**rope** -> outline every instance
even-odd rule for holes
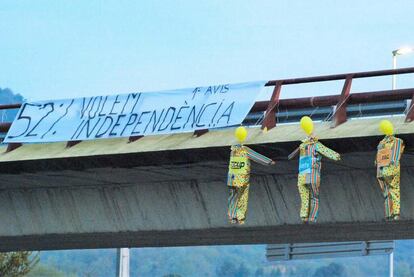
[[[268,115],[269,117],[270,115],[271,114],[267,115],[266,111],[267,112],[266,110],[260,118],[259,118],[255,124],[255,125],[259,125],[262,124],[262,123]],[[269,106],[267,110],[272,111],[276,106],[278,107],[279,102],[275,102],[277,103],[273,103],[270,107],[270,108],[269,110]]]
[[[319,106],[317,106],[312,112],[310,115],[311,118],[312,116],[319,108]]]
[[[408,106],[406,110],[408,111],[406,113],[404,113],[408,115],[414,107],[414,103],[411,103],[411,105],[408,109]]]
[[[350,96],[351,95],[347,95],[345,99],[335,108],[335,111],[333,111],[329,114],[324,123],[326,122],[330,122],[333,117],[334,117],[336,113],[347,101]]]

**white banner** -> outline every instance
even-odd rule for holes
[[[82,140],[105,138],[122,137],[190,132],[202,129],[209,129],[236,125],[242,122],[252,107],[260,90],[266,82],[253,82],[255,83],[232,84],[157,92],[138,93],[59,100],[23,103],[4,141],[8,143],[17,142],[48,142]]]

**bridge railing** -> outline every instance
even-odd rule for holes
[[[406,122],[408,123],[414,120],[414,88],[390,90],[350,93],[352,83],[353,79],[405,74],[414,73],[414,67],[386,70],[350,73],[329,75],[287,79],[273,80],[267,82],[265,86],[274,87],[272,95],[269,101],[262,101],[256,102],[245,120],[246,124],[261,125],[262,129],[270,129],[275,127],[278,122],[297,121],[302,114],[308,110],[319,109],[316,117],[324,118],[330,121],[333,128],[347,121],[348,115],[362,112],[361,105],[366,114],[373,114],[377,115],[393,113],[406,113]],[[341,94],[324,96],[284,99],[280,99],[282,87],[288,85],[319,82],[334,81],[336,80],[345,80]],[[16,109],[21,107],[22,103],[10,104],[0,105],[0,110]],[[0,122],[0,133],[6,133],[13,122]],[[195,135],[200,136],[209,130],[200,130],[195,132]],[[403,100],[412,100],[409,105]],[[139,138],[130,137],[130,142]],[[290,120],[283,120],[284,117],[290,117]],[[68,146],[72,146],[72,142],[68,142]]]
[[[352,82],[355,79],[414,73],[414,67],[375,71],[359,72],[311,77],[276,80],[272,80],[266,83],[266,86],[274,86],[274,88],[270,101],[257,102],[251,111],[260,111],[265,109],[265,113],[261,124],[263,129],[270,129],[276,127],[277,118],[276,111],[283,109],[303,109],[315,107],[328,107],[335,106],[331,117],[332,123],[331,127],[335,127],[347,121],[347,105],[364,104],[405,100],[414,99],[414,88],[406,89],[378,91],[353,94],[350,93]],[[336,80],[345,80],[341,94],[337,95],[314,97],[290,99],[280,100],[282,86],[296,84],[332,81]],[[414,100],[407,108],[406,122],[410,122],[414,120],[414,110],[413,106]]]
[[[274,107],[274,111],[266,111],[271,104],[270,101],[266,101],[256,102],[254,106],[245,120],[245,125],[262,125],[262,128],[272,129],[278,123],[295,122],[299,121],[302,116],[312,114],[312,119],[327,121],[331,121],[331,127],[335,127],[346,121],[347,117],[377,116],[384,115],[401,114],[406,113],[406,122],[410,122],[414,119],[412,112],[408,113],[412,108],[408,100],[412,99],[412,95],[414,95],[414,87],[408,89],[404,89],[369,92],[361,92],[350,94],[345,102],[341,102],[341,95],[335,95],[312,97],[289,99],[281,99]],[[339,116],[341,106],[346,110],[340,115],[343,116],[341,120],[331,120]],[[272,117],[273,114],[274,120],[272,123],[273,118],[266,121],[267,116]]]

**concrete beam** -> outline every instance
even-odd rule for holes
[[[235,227],[227,223],[226,214],[227,195],[226,178],[230,146],[234,141],[232,129],[213,131],[195,139],[191,134],[145,137],[129,144],[127,139],[112,139],[82,142],[67,149],[66,143],[27,144],[7,153],[0,154],[0,251],[27,249],[53,249],[226,244],[274,243],[414,238],[414,128],[412,124],[406,124],[403,117],[391,117],[399,135],[406,143],[406,152],[402,159],[402,178],[401,191],[402,221],[389,223],[383,220],[383,200],[376,179],[374,162],[378,142],[382,138],[378,130],[379,119],[350,120],[334,129],[329,129],[329,123],[318,123],[315,130],[324,144],[343,154],[343,160],[337,163],[323,159],[319,224],[305,226],[300,223],[299,214],[300,199],[296,188],[298,160],[288,161],[286,156],[296,148],[303,136],[297,125],[281,125],[264,134],[259,128],[251,128],[248,142],[252,148],[276,160],[278,165],[270,167],[253,164],[248,219],[245,225]]]
[[[307,226],[301,224],[298,216],[300,203],[296,185],[297,161],[280,160],[274,168],[254,164],[247,224],[235,227],[227,223],[226,214],[227,193],[226,182],[227,159],[218,159],[213,155],[204,161],[200,160],[193,163],[164,164],[159,166],[113,167],[92,167],[82,170],[38,170],[30,173],[24,172],[17,174],[0,174],[0,250],[5,251],[21,249],[57,249],[152,246],[204,245],[213,244],[285,243],[290,242],[360,240],[369,239],[414,239],[414,156],[408,154],[403,156],[401,195],[402,207],[402,221],[389,223],[383,221],[383,200],[375,178],[374,151],[345,153],[340,163],[324,161],[322,173],[320,219],[318,224]]]

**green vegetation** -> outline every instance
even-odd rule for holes
[[[25,276],[35,267],[39,260],[38,254],[32,254],[32,252],[26,251],[22,251],[20,252],[16,252],[0,253],[0,276],[14,277],[18,277]]]
[[[48,266],[41,264],[40,264],[31,271],[27,276],[28,277],[75,277],[78,275],[76,274],[67,274],[63,272],[58,270],[52,266]]]

